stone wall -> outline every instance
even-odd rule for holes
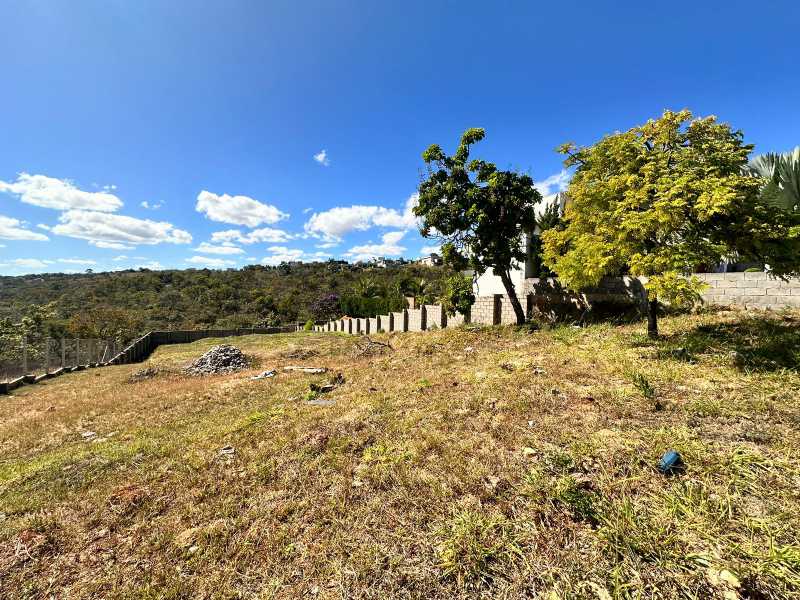
[[[785,281],[771,277],[765,272],[740,272],[738,273],[715,273],[697,274],[697,277],[706,283],[708,287],[702,296],[705,303],[729,306],[734,305],[748,308],[779,309],[789,307],[800,307],[800,279],[795,278]]]

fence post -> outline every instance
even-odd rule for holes
[[[50,374],[50,338],[45,338],[45,374]]]
[[[65,368],[66,362],[66,347],[65,340],[62,336],[61,341],[61,369]]]
[[[75,362],[75,366],[79,366],[80,364],[80,339],[76,337],[75,341],[76,355]]]
[[[28,369],[27,352],[27,339],[26,335],[22,335],[22,367],[23,375],[27,374]]]

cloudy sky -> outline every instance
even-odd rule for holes
[[[800,143],[800,79],[795,74],[799,43],[800,2],[772,2],[756,10],[745,2],[593,3],[571,6],[525,2],[495,5],[469,2],[139,2],[10,0],[0,5],[0,274],[135,268],[235,267],[253,263],[276,264],[286,260],[362,259],[377,256],[414,258],[430,251],[436,242],[420,238],[411,209],[422,170],[421,152],[434,141],[452,151],[463,129],[480,125],[488,132],[476,153],[501,165],[530,173],[546,195],[564,187],[569,179],[554,148],[569,139],[585,145],[605,134],[634,125],[667,109],[689,107],[698,114],[715,114],[742,130],[759,151],[783,151]]]

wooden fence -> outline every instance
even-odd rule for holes
[[[120,352],[103,362],[93,362],[67,367],[61,367],[53,371],[48,370],[40,375],[32,374],[25,374],[15,379],[0,383],[0,394],[6,394],[24,384],[31,384],[67,373],[91,368],[134,363],[144,361],[159,345],[190,343],[204,338],[231,337],[247,335],[264,334],[289,333],[297,330],[297,324],[262,328],[170,331],[152,331],[135,340]]]

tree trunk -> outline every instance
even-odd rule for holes
[[[658,299],[652,299],[648,301],[648,328],[647,330],[649,339],[654,339],[658,338],[658,323],[657,319],[658,307]]]
[[[508,272],[502,270],[500,277],[514,310],[517,322],[517,325],[521,325],[525,323],[525,314],[516,293],[515,287]]]

